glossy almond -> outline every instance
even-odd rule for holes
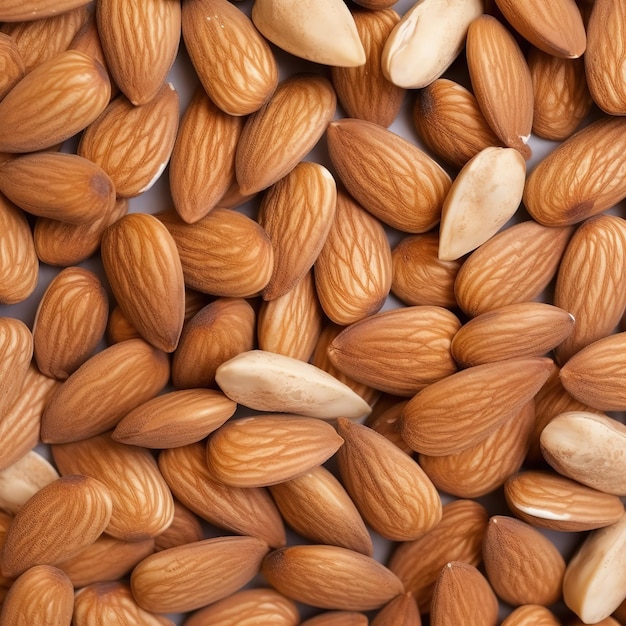
[[[549,609],[540,605],[530,605],[522,605],[510,613],[502,623],[502,626],[561,626],[561,622],[557,618]]]
[[[449,175],[424,152],[404,138],[374,123],[352,118],[333,121],[327,131],[329,155],[341,181],[352,196],[366,209],[385,223],[404,232],[419,233],[428,231],[439,222],[443,202],[451,184]]]
[[[174,517],[170,526],[154,540],[154,551],[157,552],[166,549],[202,540],[204,537],[204,530],[203,525],[199,517],[179,501],[174,498]]]
[[[19,49],[16,42],[11,36],[4,33],[0,33],[0,68],[2,68],[2,78],[0,78],[0,101],[25,74],[25,66]]]
[[[31,332],[24,322],[16,318],[10,317],[0,317],[0,414],[5,414],[11,405],[19,399],[19,392],[27,373],[33,353],[33,338]]]
[[[28,152],[50,147],[67,139],[82,130],[98,117],[108,103],[111,89],[109,79],[101,64],[92,58],[78,51],[66,51],[41,64],[21,80],[0,103],[0,151],[13,152]]]

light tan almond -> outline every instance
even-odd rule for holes
[[[369,414],[371,408],[364,400],[343,383],[315,366],[293,358],[260,350],[254,350],[239,354],[221,365],[216,371],[216,382],[225,394],[234,401],[254,410],[287,413],[324,419],[333,419],[341,416],[356,419]]]
[[[405,399],[394,398],[395,402],[389,406],[383,408],[384,401],[382,397],[376,403],[373,408],[372,412],[367,418],[364,423],[368,427],[384,436],[402,450],[408,454],[413,454],[412,450],[404,441],[401,436],[400,429],[400,421],[401,415],[408,401]]]
[[[548,304],[536,302],[524,302],[504,306],[482,314],[464,324],[454,337],[451,346],[452,355],[462,366],[470,366],[509,359],[544,355],[567,339],[578,324],[578,317],[572,314],[571,309],[561,304],[561,308]]]
[[[25,74],[25,65],[16,42],[12,37],[4,33],[0,33],[0,68],[1,72],[0,85],[0,101]]]
[[[563,558],[553,543],[536,529],[522,521],[506,516],[498,515],[490,518],[484,538],[483,545],[484,564],[488,579],[499,598],[514,607],[524,604],[538,604],[547,606],[558,601],[561,596],[561,586],[566,566]]]
[[[297,545],[273,551],[264,558],[261,572],[270,584],[280,592],[298,602],[302,602],[320,608],[351,611],[365,611],[379,608],[404,591],[401,581],[387,568],[372,558],[341,547],[322,545]]]
[[[392,263],[390,245],[381,223],[366,211],[344,192],[338,192],[335,219],[314,268],[317,293],[325,313],[335,323],[345,326],[380,311],[390,291],[392,276]]]
[[[172,495],[167,484],[161,475],[156,462],[149,450],[116,442],[111,439],[108,433],[77,442],[52,445],[52,452],[55,463],[62,475],[79,473],[95,478],[108,487],[113,504],[113,512],[106,528],[108,534],[119,539],[130,541],[141,541],[156,536],[168,528],[172,521],[174,513]]]
[[[295,603],[276,591],[268,588],[253,588],[237,592],[191,615],[185,622],[185,626],[256,626],[263,623],[275,626],[297,626],[300,622],[299,614]]]
[[[170,526],[162,533],[156,537],[154,544],[154,550],[155,552],[190,543],[204,539],[204,529],[199,517],[185,506],[179,500],[174,499],[174,517]]]
[[[368,626],[369,620],[365,614],[351,611],[324,611],[318,615],[302,622],[300,626]]]
[[[525,59],[512,34],[495,17],[484,14],[472,22],[467,32],[466,56],[473,90],[483,115],[495,133],[505,145],[519,150],[526,159],[530,156],[530,148],[526,145],[531,133],[533,113],[533,91],[531,75]]]
[[[423,0],[412,5],[387,38],[382,55],[381,63],[384,74],[392,83],[405,88],[417,89],[426,87],[441,76],[463,49],[469,25],[483,13],[483,2],[479,0],[456,0],[444,3],[431,0]]]
[[[471,565],[457,561],[453,561],[446,564],[442,569],[434,587],[431,608],[431,626],[444,626],[450,624],[471,624],[475,626],[495,626],[498,622],[498,600],[493,590],[481,572]]]
[[[507,420],[515,415],[538,391],[551,373],[552,359],[536,357],[524,359],[515,359],[475,366],[458,372],[428,386],[411,399],[403,412],[401,426],[403,439],[415,450],[423,454],[434,456],[442,456],[459,453],[485,439]]]
[[[372,626],[393,626],[402,624],[406,626],[421,626],[421,619],[419,609],[410,591],[395,598],[379,611],[371,623]]]
[[[573,135],[549,154],[533,169],[528,178],[524,193],[524,203],[528,211],[535,220],[547,226],[561,226],[574,224],[608,209],[626,196],[625,138],[626,120],[622,117],[603,117]]]
[[[596,623],[610,616],[613,611],[618,608],[626,593],[625,565],[624,561],[626,538],[626,513],[620,520],[609,526],[592,532],[569,561],[563,582],[563,598],[567,606],[585,623]]]
[[[3,4],[0,13],[0,21],[5,22],[16,22],[41,18],[68,11],[80,6],[88,4],[87,0],[62,0],[53,2],[50,0],[6,0]]]
[[[220,392],[207,389],[188,389],[163,394],[144,403],[134,409],[119,422],[112,434],[114,440],[122,443],[156,449],[182,446],[199,441],[215,430],[234,414],[237,405]]]
[[[111,210],[85,224],[77,225],[41,217],[36,220],[33,236],[37,255],[42,262],[50,265],[68,267],[80,263],[93,255],[100,246],[102,235],[106,228],[126,214],[128,210],[128,200],[117,198]]]
[[[424,471],[439,490],[461,498],[473,498],[483,496],[502,486],[507,479],[520,469],[525,458],[530,442],[530,434],[535,420],[534,403],[531,399],[519,412],[508,419],[486,438],[475,445],[456,454],[441,456],[433,456],[419,455],[419,463]]]
[[[541,451],[546,461],[559,473],[594,489],[621,496],[626,495],[626,427],[620,422],[609,417],[579,410],[574,412],[570,410],[556,416],[541,432]]]
[[[108,314],[108,297],[98,277],[92,271],[78,267],[71,267],[64,270],[57,275],[48,286],[38,306],[33,328],[34,354],[39,369],[44,375],[64,381],[89,358],[104,335]]]
[[[46,407],[41,420],[41,437],[45,443],[64,443],[81,440],[104,432],[115,426],[128,412],[159,393],[168,382],[170,370],[167,354],[155,349],[141,339],[134,339],[111,346],[91,357],[59,387]]]
[[[267,490],[259,488],[241,488],[228,486],[218,481],[207,465],[206,460],[206,446],[200,443],[182,447],[166,449],[159,454],[159,468],[174,495],[187,507],[209,523],[234,533],[258,537],[272,547],[280,547],[286,544],[285,531],[280,514]]]
[[[448,163],[460,169],[474,156],[487,147],[501,145],[501,141],[494,133],[485,119],[473,94],[462,85],[446,78],[439,78],[418,92],[413,111],[413,122],[420,137],[428,148]]]
[[[203,217],[218,204],[222,207],[228,208],[224,202],[223,197],[235,176],[235,152],[243,124],[243,118],[225,113],[212,102],[202,87],[198,87],[182,117],[169,164],[169,180],[172,198],[178,215],[187,223],[194,223]]]
[[[561,622],[557,618],[549,609],[540,605],[527,604],[519,607],[509,614],[502,623],[502,626],[561,626]]]
[[[307,362],[311,357],[320,336],[325,318],[316,292],[313,271],[311,270],[287,293],[277,298],[267,302],[263,302],[258,312],[257,337],[258,345],[261,350],[281,354]]]
[[[109,69],[116,84],[134,105],[138,106],[149,102],[157,93],[162,86],[178,52],[181,28],[181,10],[180,3],[174,0],[144,0],[129,5],[123,0],[103,0],[96,6],[96,18],[101,41]]]
[[[459,270],[455,283],[455,293],[458,304],[468,315],[473,316],[510,304],[534,300],[548,284],[555,274],[561,258],[572,232],[572,228],[547,228],[531,220],[510,227],[500,232],[470,255]]]
[[[115,188],[111,179],[98,165],[77,155],[53,152],[43,152],[34,154],[24,155],[0,164],[0,190],[8,198],[23,209],[31,214],[74,224],[85,224],[112,210],[115,199]]]
[[[111,97],[114,97],[119,91],[118,87],[111,79],[110,74],[102,46],[96,20],[95,12],[90,12],[87,19],[79,30],[78,30],[70,44],[69,49],[81,52],[97,60],[105,69],[111,83]]]
[[[331,425],[317,418],[282,414],[278,415],[267,414],[260,416],[232,420],[217,430],[207,442],[207,461],[210,471],[218,481],[233,487],[258,487],[276,484],[292,479],[325,462],[342,446],[343,440]]]
[[[573,134],[591,110],[592,102],[585,77],[585,62],[581,59],[563,59],[534,48],[529,51],[527,58],[533,84],[534,96],[533,133],[542,138],[559,141],[565,140]]]
[[[274,263],[272,276],[262,293],[264,300],[273,300],[284,295],[300,282],[313,266],[325,242],[334,219],[337,199],[336,184],[332,174],[324,167],[316,163],[300,162],[293,170],[267,190],[261,202],[258,219],[259,223],[269,236],[274,252]]]
[[[148,557],[137,565],[131,574],[131,590],[136,601],[143,609],[158,613],[167,613],[191,611],[222,599],[239,590],[258,573],[264,556],[268,551],[267,544],[253,537],[217,537],[164,550]],[[170,567],[173,562],[177,567]]]
[[[14,402],[19,399],[19,392],[27,373],[33,353],[33,338],[31,332],[24,322],[16,318],[10,317],[0,317],[0,415],[4,415]]]
[[[270,491],[284,519],[294,531],[313,542],[325,545],[337,545],[370,556],[374,553],[372,540],[358,510],[339,480],[328,470],[322,466],[318,466],[293,479],[271,486]]]
[[[252,349],[254,345],[255,313],[251,305],[241,298],[218,298],[200,310],[184,327],[179,344],[174,354],[172,365],[172,381],[174,386],[178,388],[210,387],[215,385],[215,374],[218,367],[238,354]]]
[[[336,96],[330,81],[321,75],[311,74],[296,74],[280,83],[269,101],[247,119],[240,137],[236,153],[236,178],[242,193],[248,195],[265,189],[288,174],[314,146],[322,136],[335,113],[336,105]]]
[[[362,66],[366,61],[366,56],[350,11],[340,0],[323,0],[301,2],[296,0],[256,0],[252,9],[252,20],[262,35],[284,50],[298,57],[324,65],[347,67]]]
[[[466,163],[457,176],[445,198],[442,208],[438,257],[442,260],[455,260],[470,252],[492,237],[516,212],[521,202],[525,179],[526,170],[525,161],[518,151],[511,148],[488,147],[479,152]]]
[[[169,161],[176,137],[178,127],[179,107],[178,93],[171,83],[165,83],[150,101],[140,106],[133,106],[125,96],[120,95],[112,101],[105,110],[83,133],[78,148],[78,154],[96,163],[111,177],[118,197],[134,197],[150,189],[160,177]]]
[[[185,224],[173,211],[156,215],[165,225],[176,243],[183,269],[185,284],[193,289],[216,296],[233,297],[249,297],[258,294],[269,282],[273,268],[273,252],[270,240],[264,230],[255,221],[243,214],[229,209],[216,208],[203,218],[193,224]]]
[[[332,121],[327,130],[329,155],[341,181],[352,196],[366,209],[385,223],[401,231],[413,233],[426,232],[438,223],[443,203],[451,184],[450,177],[438,164],[419,148],[402,137],[374,123],[352,118]]]
[[[66,575],[56,567],[45,565],[36,565],[24,572],[12,585],[2,604],[2,610],[0,614],[0,621],[8,626],[29,626],[35,624],[54,624],[60,626],[71,626],[74,600],[74,590],[72,584]]]
[[[173,352],[178,344],[184,320],[184,282],[183,269],[175,241],[165,226],[151,214],[135,213],[125,216],[107,228],[102,237],[101,252],[104,269],[115,298],[125,314],[146,341],[165,352]]]
[[[584,222],[573,235],[560,264],[554,294],[554,304],[569,312],[576,320],[573,331],[556,349],[557,358],[562,364],[582,348],[610,334],[621,319],[626,307],[626,221],[618,216],[599,215]]]
[[[112,513],[113,505],[110,492],[104,484],[94,478],[76,475],[68,475],[49,483],[29,499],[15,516],[8,530],[2,554],[2,573],[6,576],[18,576],[34,565],[53,565],[72,557],[86,546],[94,542],[107,525]]]
[[[28,152],[50,147],[67,139],[86,127],[102,112],[108,103],[111,89],[109,79],[101,64],[79,51],[66,51],[41,64],[16,84],[0,103],[0,151],[13,152]]]
[[[381,62],[382,53],[386,40],[401,17],[393,10],[386,8],[381,10],[369,11],[354,11],[353,17],[366,57],[365,63],[357,67],[331,67],[331,78],[340,103],[348,117],[363,119],[386,127],[390,126],[400,111],[405,95],[405,89],[397,86],[385,78]]]
[[[455,372],[456,366],[449,350],[454,336],[461,327],[458,317],[442,307],[415,306],[396,309],[373,315],[351,325],[337,335],[328,348],[328,354],[331,361],[338,369],[351,378],[369,386],[397,396],[412,396],[428,385]]]
[[[278,67],[272,51],[246,14],[227,0],[191,0],[183,4],[182,17],[182,33],[189,56],[204,89],[213,102],[226,113],[237,116],[247,115],[256,111],[270,98],[278,83]]]

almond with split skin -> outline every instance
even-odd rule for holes
[[[26,376],[33,353],[33,338],[30,330],[25,323],[18,319],[10,317],[0,317],[0,414],[4,415],[14,402],[18,401],[20,388]]]
[[[0,78],[0,101],[25,74],[25,66],[19,49],[16,42],[11,36],[4,33],[0,33],[0,67],[2,70],[2,78]]]
[[[529,605],[520,606],[508,615],[506,619],[502,622],[502,626],[561,626],[561,622],[556,617],[549,609],[540,605]]]

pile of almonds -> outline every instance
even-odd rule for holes
[[[496,626],[626,624],[626,425],[626,332],[619,332],[626,305],[626,223],[615,206],[626,197],[626,0],[399,0],[247,0],[0,0],[0,557],[1,625],[169,625],[378,626]],[[195,92],[185,105],[167,78],[176,60],[189,74]],[[530,138],[548,154],[529,171]],[[149,207],[149,190],[159,188],[168,210]],[[388,130],[404,116],[411,121],[409,133]]]

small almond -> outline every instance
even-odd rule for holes
[[[561,626],[561,622],[556,617],[549,609],[540,605],[527,604],[519,607],[509,614],[506,619],[502,622],[502,626]]]
[[[402,624],[404,626],[421,626],[421,619],[419,609],[411,591],[395,598],[379,611],[371,623],[371,626],[393,626]]]
[[[155,552],[204,539],[204,529],[201,521],[199,517],[179,501],[174,498],[174,517],[170,526],[154,540],[154,550]]]

